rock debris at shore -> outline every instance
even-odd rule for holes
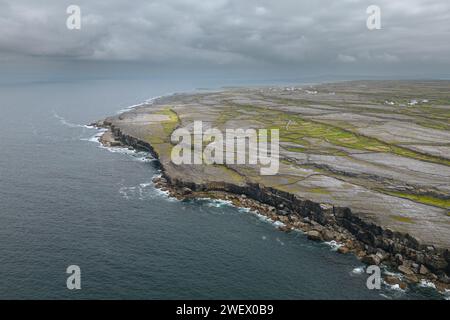
[[[440,291],[450,288],[450,81],[357,81],[299,87],[232,88],[220,91],[172,95],[98,122],[97,126],[109,129],[100,140],[107,146],[125,145],[149,151],[159,160],[163,174],[154,184],[179,199],[205,197],[230,200],[235,205],[252,209],[283,225],[279,227],[282,231],[303,230],[309,239],[317,241],[338,241],[340,245],[337,251],[343,254],[352,252],[366,264],[385,265],[401,273],[402,279],[390,276],[384,281],[404,287],[406,283],[433,282]],[[175,165],[170,158],[172,146],[170,135],[178,127],[191,128],[193,122],[200,120],[212,128],[280,128],[280,170],[276,176],[260,176],[259,165]],[[412,100],[419,102],[411,105]]]

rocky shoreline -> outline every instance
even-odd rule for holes
[[[273,221],[282,223],[278,228],[285,233],[300,229],[311,241],[335,241],[340,244],[336,252],[342,254],[353,254],[364,263],[368,265],[382,265],[399,273],[402,276],[384,275],[384,281],[390,285],[397,285],[402,289],[425,281],[433,283],[437,290],[442,293],[450,289],[450,279],[449,275],[450,255],[449,251],[431,246],[423,246],[410,235],[390,230],[365,221],[352,213],[349,208],[337,207],[327,204],[323,204],[301,199],[290,193],[257,184],[249,184],[244,187],[228,183],[210,183],[202,184],[188,183],[178,178],[172,178],[165,169],[164,165],[160,163],[162,175],[154,179],[155,187],[180,200],[199,198],[210,198],[230,201],[233,205],[255,211]],[[108,129],[100,139],[101,143],[109,147],[123,146],[149,152],[157,159],[161,158],[150,144],[129,135],[123,134],[121,130],[108,121],[99,121],[94,126]]]

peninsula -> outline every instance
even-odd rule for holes
[[[402,274],[402,277],[387,276],[384,281],[402,286],[423,281],[432,281],[441,292],[450,287],[450,81],[355,81],[328,84],[282,87],[228,88],[218,91],[205,91],[167,96],[118,115],[96,122],[97,126],[109,129],[100,140],[108,146],[123,145],[148,151],[158,158],[162,171],[162,177],[155,179],[155,185],[180,199],[198,197],[227,199],[237,205],[253,209],[275,221],[279,221],[283,231],[302,229],[311,240],[324,241],[335,241],[340,244],[338,253],[352,253],[368,264],[383,264]],[[171,135],[176,128],[193,128],[194,121],[202,121],[204,126],[224,131],[231,128],[279,129],[279,169],[276,175],[260,175],[260,164],[174,164],[171,160],[171,151],[174,146]]]

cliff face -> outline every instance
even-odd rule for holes
[[[152,152],[160,161],[165,177],[156,184],[169,188],[175,196],[190,197],[205,194],[232,199],[237,205],[253,206],[273,219],[283,221],[288,228],[304,229],[313,239],[336,240],[345,243],[340,252],[354,252],[365,262],[373,264],[385,263],[399,269],[413,282],[424,278],[434,281],[438,280],[443,286],[450,281],[450,218],[448,214],[450,170],[446,150],[450,135],[448,128],[448,113],[450,109],[441,93],[448,83],[358,83],[316,86],[313,91],[293,88],[236,89],[212,93],[171,96],[115,117],[108,118],[100,124],[110,129],[110,135],[124,144]],[[175,165],[170,158],[171,147],[170,135],[176,127],[192,128],[192,121],[200,120],[215,128],[280,128],[280,172],[274,176],[260,176],[258,165]],[[411,97],[412,91],[415,97],[430,101],[412,109],[402,105]],[[265,205],[253,204],[251,199]]]

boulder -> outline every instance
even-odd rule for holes
[[[385,282],[390,285],[397,285],[403,290],[405,290],[407,288],[407,284],[400,279],[392,276],[385,276],[384,279]]]
[[[189,188],[185,187],[181,189],[183,190],[181,191],[183,195],[187,195],[192,193],[192,190]]]
[[[432,258],[427,259],[426,263],[428,267],[431,267],[431,269],[436,271],[439,270],[444,270],[447,268],[448,264],[444,258],[443,257],[435,256],[430,257]]]
[[[366,256],[367,255],[366,251],[362,250],[358,250],[360,251],[357,251],[356,256],[362,260],[362,258]]]
[[[450,284],[450,277],[448,276],[444,273],[440,274],[438,277],[439,281],[446,284]]]
[[[437,290],[442,293],[446,292],[446,290],[450,290],[450,284],[446,284],[441,282],[437,282],[436,284],[435,282],[436,288]]]
[[[418,252],[416,256],[416,261],[421,264],[423,264],[425,261],[425,255],[423,253],[419,252]]]
[[[342,246],[338,248],[337,251],[338,253],[342,254],[346,254],[350,252],[350,249],[345,246]]]
[[[322,231],[322,236],[325,241],[330,241],[335,239],[335,233],[333,231],[326,229]]]
[[[413,283],[417,283],[419,282],[419,278],[414,274],[406,274],[405,277],[409,282]]]
[[[429,273],[428,267],[427,269],[424,265],[420,265],[419,272],[421,275],[425,275]]]
[[[322,237],[320,233],[321,232],[319,232],[315,230],[311,230],[311,231],[306,232],[307,238],[314,241],[322,241]]]
[[[303,223],[301,229],[303,231],[306,233],[312,230],[311,226],[309,224]]]
[[[345,242],[345,246],[350,249],[354,249],[355,248],[355,244],[353,240],[348,240]]]
[[[409,275],[411,275],[415,273],[406,265],[400,265],[399,267],[398,265],[398,270],[404,274]]]
[[[322,233],[325,228],[319,224],[317,223],[311,223],[312,229],[318,231],[320,233]]]
[[[380,259],[380,261],[383,261],[387,259],[389,255],[388,253],[381,249],[377,249],[376,254]]]
[[[381,261],[380,257],[375,254],[372,254],[365,256],[362,258],[362,262],[363,262],[369,265],[379,265]]]
[[[438,278],[438,276],[433,273],[430,272],[428,275],[429,278],[433,280],[437,280]]]
[[[279,226],[278,228],[279,230],[284,232],[288,232],[292,231],[291,227],[285,225],[283,226]]]

